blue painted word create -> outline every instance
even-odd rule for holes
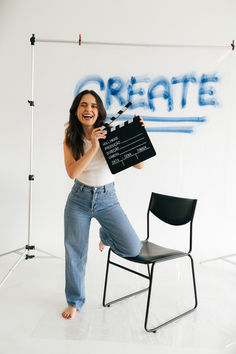
[[[188,98],[191,93],[191,85],[193,85],[197,88],[195,102],[200,106],[217,106],[219,103],[217,95],[217,84],[219,80],[218,76],[215,74],[202,74],[198,77],[193,73],[187,73],[185,74],[168,78],[164,76],[159,76],[152,79],[147,76],[131,76],[130,79],[126,80],[119,76],[110,77],[106,81],[100,75],[91,75],[83,77],[77,84],[74,92],[76,96],[81,90],[85,89],[88,84],[97,84],[100,91],[105,91],[105,103],[107,111],[111,107],[115,99],[121,107],[128,102],[132,103],[131,109],[135,109],[139,107],[149,110],[153,112],[158,111],[158,102],[163,99],[166,103],[166,111],[171,112],[176,108],[185,109],[188,105]],[[181,99],[175,102],[174,92],[173,88],[178,85]]]

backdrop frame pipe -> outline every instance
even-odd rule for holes
[[[231,47],[233,51],[235,48],[234,39],[230,45],[225,45],[203,44],[175,44],[177,43],[170,44],[166,44],[144,43],[138,43],[118,42],[114,42],[92,41],[86,41],[81,39],[81,33],[78,40],[73,40],[51,39],[45,39],[35,38],[35,42],[48,43],[57,43],[76,44],[80,46],[83,45],[92,45],[113,46],[119,46],[140,47],[145,47],[156,48],[160,47],[169,48],[202,48],[227,48]]]

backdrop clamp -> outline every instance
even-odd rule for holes
[[[235,49],[235,41],[233,40],[231,44],[232,50],[233,52]]]
[[[30,100],[28,100],[28,103],[31,105],[29,106],[34,106],[34,101]]]
[[[30,39],[31,45],[34,45],[35,43],[35,36],[33,33],[32,36]]]
[[[30,250],[34,250],[35,248],[35,246],[34,245],[30,246],[31,245],[27,245],[26,244],[25,249]]]

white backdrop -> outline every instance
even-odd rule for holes
[[[126,102],[130,98],[137,107],[126,114],[139,114],[144,117],[149,135],[158,155],[147,161],[143,170],[129,169],[116,175],[116,184],[121,203],[141,238],[145,237],[146,210],[151,191],[198,199],[194,231],[194,251],[197,258],[202,259],[236,252],[234,217],[234,199],[236,195],[234,159],[236,149],[234,135],[235,126],[234,111],[234,102],[236,82],[235,53],[229,48],[235,32],[232,14],[235,7],[233,1],[220,2],[204,1],[204,13],[199,5],[185,1],[164,3],[149,0],[143,5],[141,1],[117,2],[104,0],[90,4],[78,1],[60,2],[23,1],[1,1],[1,50],[2,56],[1,75],[2,79],[1,132],[2,147],[1,152],[1,230],[0,247],[2,252],[25,245],[27,236],[27,217],[29,157],[30,111],[27,101],[30,97],[30,35],[35,32],[36,38],[75,39],[80,31],[84,40],[161,43],[224,44],[227,48],[149,48],[115,47],[36,43],[35,48],[35,125],[34,146],[33,223],[32,244],[59,255],[63,255],[63,211],[66,198],[73,183],[65,173],[62,144],[64,133],[64,125],[68,119],[68,112],[76,89],[83,80],[97,76],[104,82],[104,90],[100,90],[98,83],[90,82],[82,87],[92,87],[104,98],[109,114],[116,113],[120,106],[119,96]],[[123,82],[123,89],[119,93],[118,99],[110,94],[109,86],[113,77],[117,79],[111,88],[116,89],[118,82]],[[154,83],[162,79],[169,90],[169,97],[163,98],[163,85],[152,90]],[[184,74],[192,78],[185,90],[186,102],[183,102],[183,84],[174,82],[183,80]],[[97,230],[98,224],[92,223],[91,238],[98,241]],[[160,96],[150,101],[150,92]],[[132,89],[137,92],[129,97],[127,91]],[[201,83],[204,74],[210,81]],[[21,20],[24,13],[28,14],[27,21]],[[137,93],[142,88],[144,95]],[[200,121],[190,121],[199,117]],[[160,123],[156,118],[164,118]],[[201,88],[206,91],[199,94]],[[181,118],[186,122],[177,122]],[[174,122],[168,121],[177,117]]]

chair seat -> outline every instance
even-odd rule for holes
[[[143,246],[142,247],[140,252],[138,256],[134,257],[124,257],[127,259],[134,262],[149,264],[148,263],[156,262],[160,262],[169,259],[173,259],[175,258],[187,256],[188,254],[184,252],[159,246],[159,245],[153,243],[145,240],[146,241],[142,241]]]

